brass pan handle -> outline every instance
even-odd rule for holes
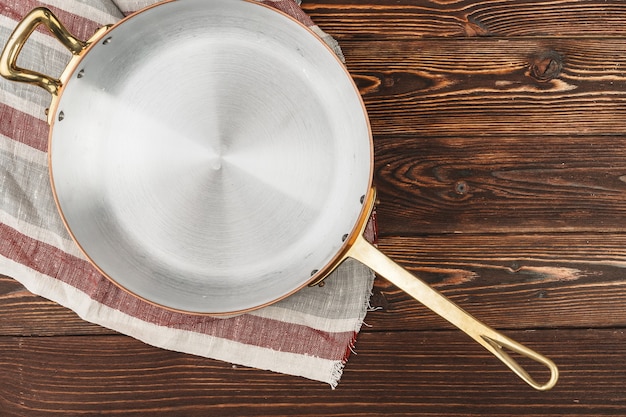
[[[48,28],[53,35],[74,55],[78,55],[86,48],[89,43],[80,40],[76,38],[65,28],[54,14],[48,9],[44,7],[39,7],[34,9],[27,15],[21,21],[10,36],[4,49],[0,57],[0,75],[12,81],[22,82],[36,85],[44,89],[54,96],[56,96],[62,84],[60,80],[43,74],[36,71],[22,68],[17,65],[17,60],[20,53],[27,40],[39,25],[43,25]]]
[[[475,318],[440,293],[393,261],[366,240],[363,236],[358,236],[349,250],[348,256],[357,260],[366,265],[433,311],[460,329],[498,358],[523,380],[535,389],[543,391],[551,389],[556,383],[558,379],[558,368],[551,360],[492,329]],[[550,377],[548,381],[542,384],[534,380],[522,366],[511,357],[504,349],[509,350],[531,359],[547,367],[550,372]]]

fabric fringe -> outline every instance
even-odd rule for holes
[[[362,312],[359,316],[355,326],[354,333],[348,345],[344,356],[340,362],[336,362],[332,369],[330,385],[332,389],[336,388],[341,378],[346,364],[349,358],[352,354],[357,355],[356,346],[357,337],[363,325],[370,327],[372,325],[367,325],[364,320],[368,311],[373,311],[370,302],[371,297],[373,294],[373,284],[374,280],[372,280],[372,286],[369,290],[369,293],[364,301],[365,307],[361,310]],[[373,276],[375,274],[370,271]]]
[[[340,379],[341,379],[346,362],[344,361],[337,361],[333,366],[333,368],[331,372],[331,379],[330,386],[334,391],[338,385]]]

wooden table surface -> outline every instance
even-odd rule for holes
[[[375,146],[375,176],[380,198],[378,210],[381,249],[482,320],[553,359],[561,369],[560,383],[550,392],[534,392],[482,348],[387,282],[377,278],[371,311],[336,391],[321,383],[158,349],[78,319],[72,312],[31,294],[10,277],[0,277],[0,416],[72,416],[77,415],[140,416],[496,416],[626,416],[626,8],[624,0],[305,0],[303,7],[318,25],[341,41],[349,69],[362,92],[371,119]],[[543,370],[530,366],[541,379]]]

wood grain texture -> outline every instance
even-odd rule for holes
[[[626,192],[626,142],[621,136],[478,137],[422,138],[418,137],[379,136],[375,139],[376,155],[376,172],[375,181],[379,191],[378,216],[381,234],[395,235],[451,233],[550,233],[557,232],[622,233],[626,231],[624,196]]]
[[[0,336],[37,336],[111,334],[115,332],[99,326],[88,323],[81,319],[73,312],[53,302],[32,294],[14,279],[0,275]]]
[[[303,2],[303,9],[311,15],[314,21],[340,39],[412,39],[424,37],[482,37],[489,36],[558,38],[577,37],[618,37],[626,35],[626,29],[623,24],[626,19],[626,5],[620,0],[484,0],[480,1],[466,0],[400,0],[396,1],[376,0],[365,3],[358,0],[318,0]]]
[[[384,415],[391,416],[446,415],[480,416],[489,415],[559,416],[620,415],[626,412],[626,397],[621,386],[626,373],[623,357],[626,353],[626,336],[623,331],[597,330],[580,332],[552,331],[514,332],[512,336],[527,340],[528,344],[549,354],[560,364],[562,372],[561,383],[555,390],[545,393],[529,391],[497,361],[479,347],[471,344],[456,332],[408,332],[366,333],[362,335],[338,389],[332,390],[326,385],[290,377],[147,347],[140,342],[123,336],[32,338],[0,337],[0,380],[0,410],[3,416],[97,415],[124,416],[144,415],[159,416],[277,416],[288,415],[309,416]],[[542,369],[532,369],[538,377],[542,377]],[[575,337],[577,344],[569,343]]]
[[[457,235],[410,237],[383,237],[380,241],[380,248],[396,261],[429,283],[472,314],[494,327],[502,329],[573,328],[609,327],[622,328],[626,325],[626,269],[625,235],[578,235],[568,234],[502,235]],[[367,321],[374,329],[434,329],[445,325],[444,321],[416,303],[413,299],[396,288],[379,279],[371,305],[382,307],[380,313],[368,315]]]
[[[626,109],[626,39],[488,39],[451,39],[392,41],[372,40],[367,42],[347,41],[342,43],[348,67],[364,97],[375,136],[408,136],[424,138],[447,136],[501,136],[521,135],[545,137],[559,135],[620,135],[625,131]]]

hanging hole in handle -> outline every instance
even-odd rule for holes
[[[493,354],[505,364],[524,381],[534,388],[540,391],[545,391],[549,390],[555,386],[559,377],[559,373],[558,368],[553,361],[542,355],[522,345],[517,342],[502,335],[498,335],[494,338],[484,335],[481,338],[488,343],[494,350],[489,349]],[[542,384],[538,382],[534,375],[543,375],[548,370],[549,376],[543,379],[548,381]],[[515,354],[514,358],[511,354]]]

